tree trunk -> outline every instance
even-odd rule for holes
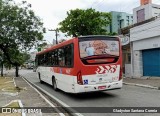
[[[16,65],[16,71],[15,74],[17,78],[19,76],[18,71],[18,65]]]
[[[3,78],[3,62],[1,62],[1,75]]]

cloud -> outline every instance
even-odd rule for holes
[[[27,0],[27,2],[32,4],[32,8],[35,12],[35,14],[41,18],[44,23],[44,26],[48,29],[56,29],[58,25],[58,23],[65,19],[66,15],[66,12],[72,9],[81,8],[81,9],[94,8],[98,11],[108,12],[113,11],[117,11],[131,13],[133,12],[132,9],[139,6],[140,4],[140,0],[55,0],[57,1],[53,0]],[[51,42],[52,42],[52,39],[56,37],[55,36],[54,32],[48,32],[43,36],[45,36],[44,40],[45,39]],[[160,4],[160,0],[151,0],[156,4]],[[24,0],[15,0],[16,2],[20,2]],[[60,37],[64,37],[64,33],[63,35],[62,33]]]
[[[123,12],[132,13],[132,9],[135,7],[139,6],[139,0],[113,0],[115,1],[111,0],[103,0],[100,2],[95,4],[94,3],[92,7],[100,11],[105,12],[116,11]]]

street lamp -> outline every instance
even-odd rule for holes
[[[47,30],[50,31],[55,31],[56,40],[56,44],[58,44],[57,38],[58,36],[58,28],[54,29],[55,30],[51,29]]]

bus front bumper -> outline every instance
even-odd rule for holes
[[[91,92],[98,91],[103,91],[107,90],[118,89],[122,88],[122,80],[119,81],[110,83],[104,83],[93,85],[83,85],[75,84],[75,88],[73,89],[75,89],[75,93]]]

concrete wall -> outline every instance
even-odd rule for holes
[[[143,68],[142,55],[142,51],[133,51],[133,65],[132,63],[133,67],[133,76],[135,77],[139,77],[143,76]]]
[[[137,41],[138,39],[138,41],[143,39],[152,38],[158,36],[160,36],[160,18],[158,18],[154,21],[152,21],[148,23],[138,26],[135,27],[130,29],[130,40],[133,41]]]
[[[144,39],[140,41],[134,41],[133,44],[133,48],[134,52],[136,50],[142,50],[156,48],[160,47],[160,34],[159,32],[159,36],[153,37],[148,39]]]
[[[131,64],[125,64],[125,77],[131,77],[132,76],[131,73],[132,75],[131,68]]]
[[[158,15],[160,15],[160,5],[153,4],[152,7],[152,16],[154,17]]]

